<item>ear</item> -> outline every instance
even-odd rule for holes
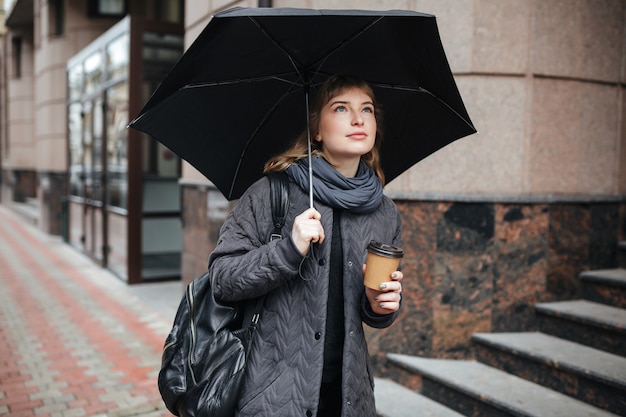
[[[320,142],[322,142],[322,139],[320,134],[318,133],[315,137],[315,141]]]

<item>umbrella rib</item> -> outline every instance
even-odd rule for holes
[[[257,19],[253,17],[248,18],[254,23],[264,36],[265,36],[279,49],[284,53],[291,63],[294,69],[302,81],[302,85],[306,87],[310,86],[312,78],[310,74],[304,74],[303,75],[301,69],[305,68],[303,64],[296,62],[293,56],[269,33]],[[371,21],[357,32],[347,38],[312,65],[311,68],[316,67],[315,74],[318,74],[321,68],[328,57],[363,34],[385,17],[383,16],[379,16]],[[305,75],[310,76],[307,80]]]
[[[298,76],[302,81],[302,85],[308,85],[301,71],[302,65],[299,65],[288,51],[272,36],[269,33],[257,19],[251,16],[248,18],[254,23],[264,36],[266,36],[277,48],[283,52],[291,63]]]
[[[314,63],[311,67],[317,67],[315,74],[319,73],[321,68],[329,57],[336,52],[359,37],[383,19],[384,16],[379,16],[371,21],[357,32],[352,35],[341,42],[335,48],[331,50],[324,56]]]
[[[389,84],[377,83],[373,83],[369,82],[370,86],[388,89],[408,91],[427,94],[436,100],[445,107],[466,123],[470,127],[476,132],[476,128],[466,118],[439,97],[430,91],[422,87],[418,86],[397,85]]]
[[[250,83],[263,81],[274,80],[297,86],[300,84],[283,77],[279,75],[267,75],[263,76],[251,78],[245,78],[228,80],[207,82],[200,82],[186,85],[182,87],[182,89],[201,88],[205,87],[224,86],[235,84],[239,84],[245,82]]]
[[[296,85],[292,85],[274,104],[268,111],[252,133],[247,140],[240,155],[231,184],[229,192],[229,200],[233,193],[236,181],[238,177],[239,173],[241,167],[248,148],[259,131],[266,122],[270,116],[287,95],[291,94],[291,93]]]

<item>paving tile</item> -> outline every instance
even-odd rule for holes
[[[154,417],[171,416],[162,405],[156,384],[162,346],[173,318],[144,303],[133,289],[56,238],[44,234],[29,224],[22,223],[7,207],[0,207],[0,328],[0,414],[21,417],[61,417],[145,415]]]

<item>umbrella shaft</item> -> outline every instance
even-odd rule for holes
[[[310,208],[313,208],[313,180],[312,157],[312,149],[310,133],[309,103],[309,93],[307,88],[305,93],[306,115],[307,137],[308,155],[309,177],[309,198]]]

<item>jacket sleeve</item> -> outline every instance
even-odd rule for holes
[[[365,295],[363,295],[362,300],[362,319],[364,323],[373,328],[382,329],[390,326],[395,320],[399,314],[399,310],[389,314],[384,315],[378,314],[372,311],[369,301]]]
[[[264,177],[256,183],[242,196],[228,216],[221,229],[217,245],[209,257],[209,273],[212,287],[216,297],[224,301],[237,301],[256,297],[267,293],[297,276],[299,263],[302,257],[291,240],[290,233],[285,233],[291,226],[292,221],[287,221],[283,229],[283,239],[268,242],[272,229],[271,205],[269,195],[269,181]]]
[[[369,301],[366,296],[364,290],[362,300],[361,316],[364,323],[371,327],[379,329],[389,327],[399,315],[399,309],[392,313],[383,315],[375,313],[371,308]],[[402,247],[402,225],[400,215],[394,203],[390,200],[387,201],[393,206],[393,210],[395,215],[389,216],[394,221],[392,244],[398,247]],[[402,264],[400,264],[399,269],[402,270]]]

